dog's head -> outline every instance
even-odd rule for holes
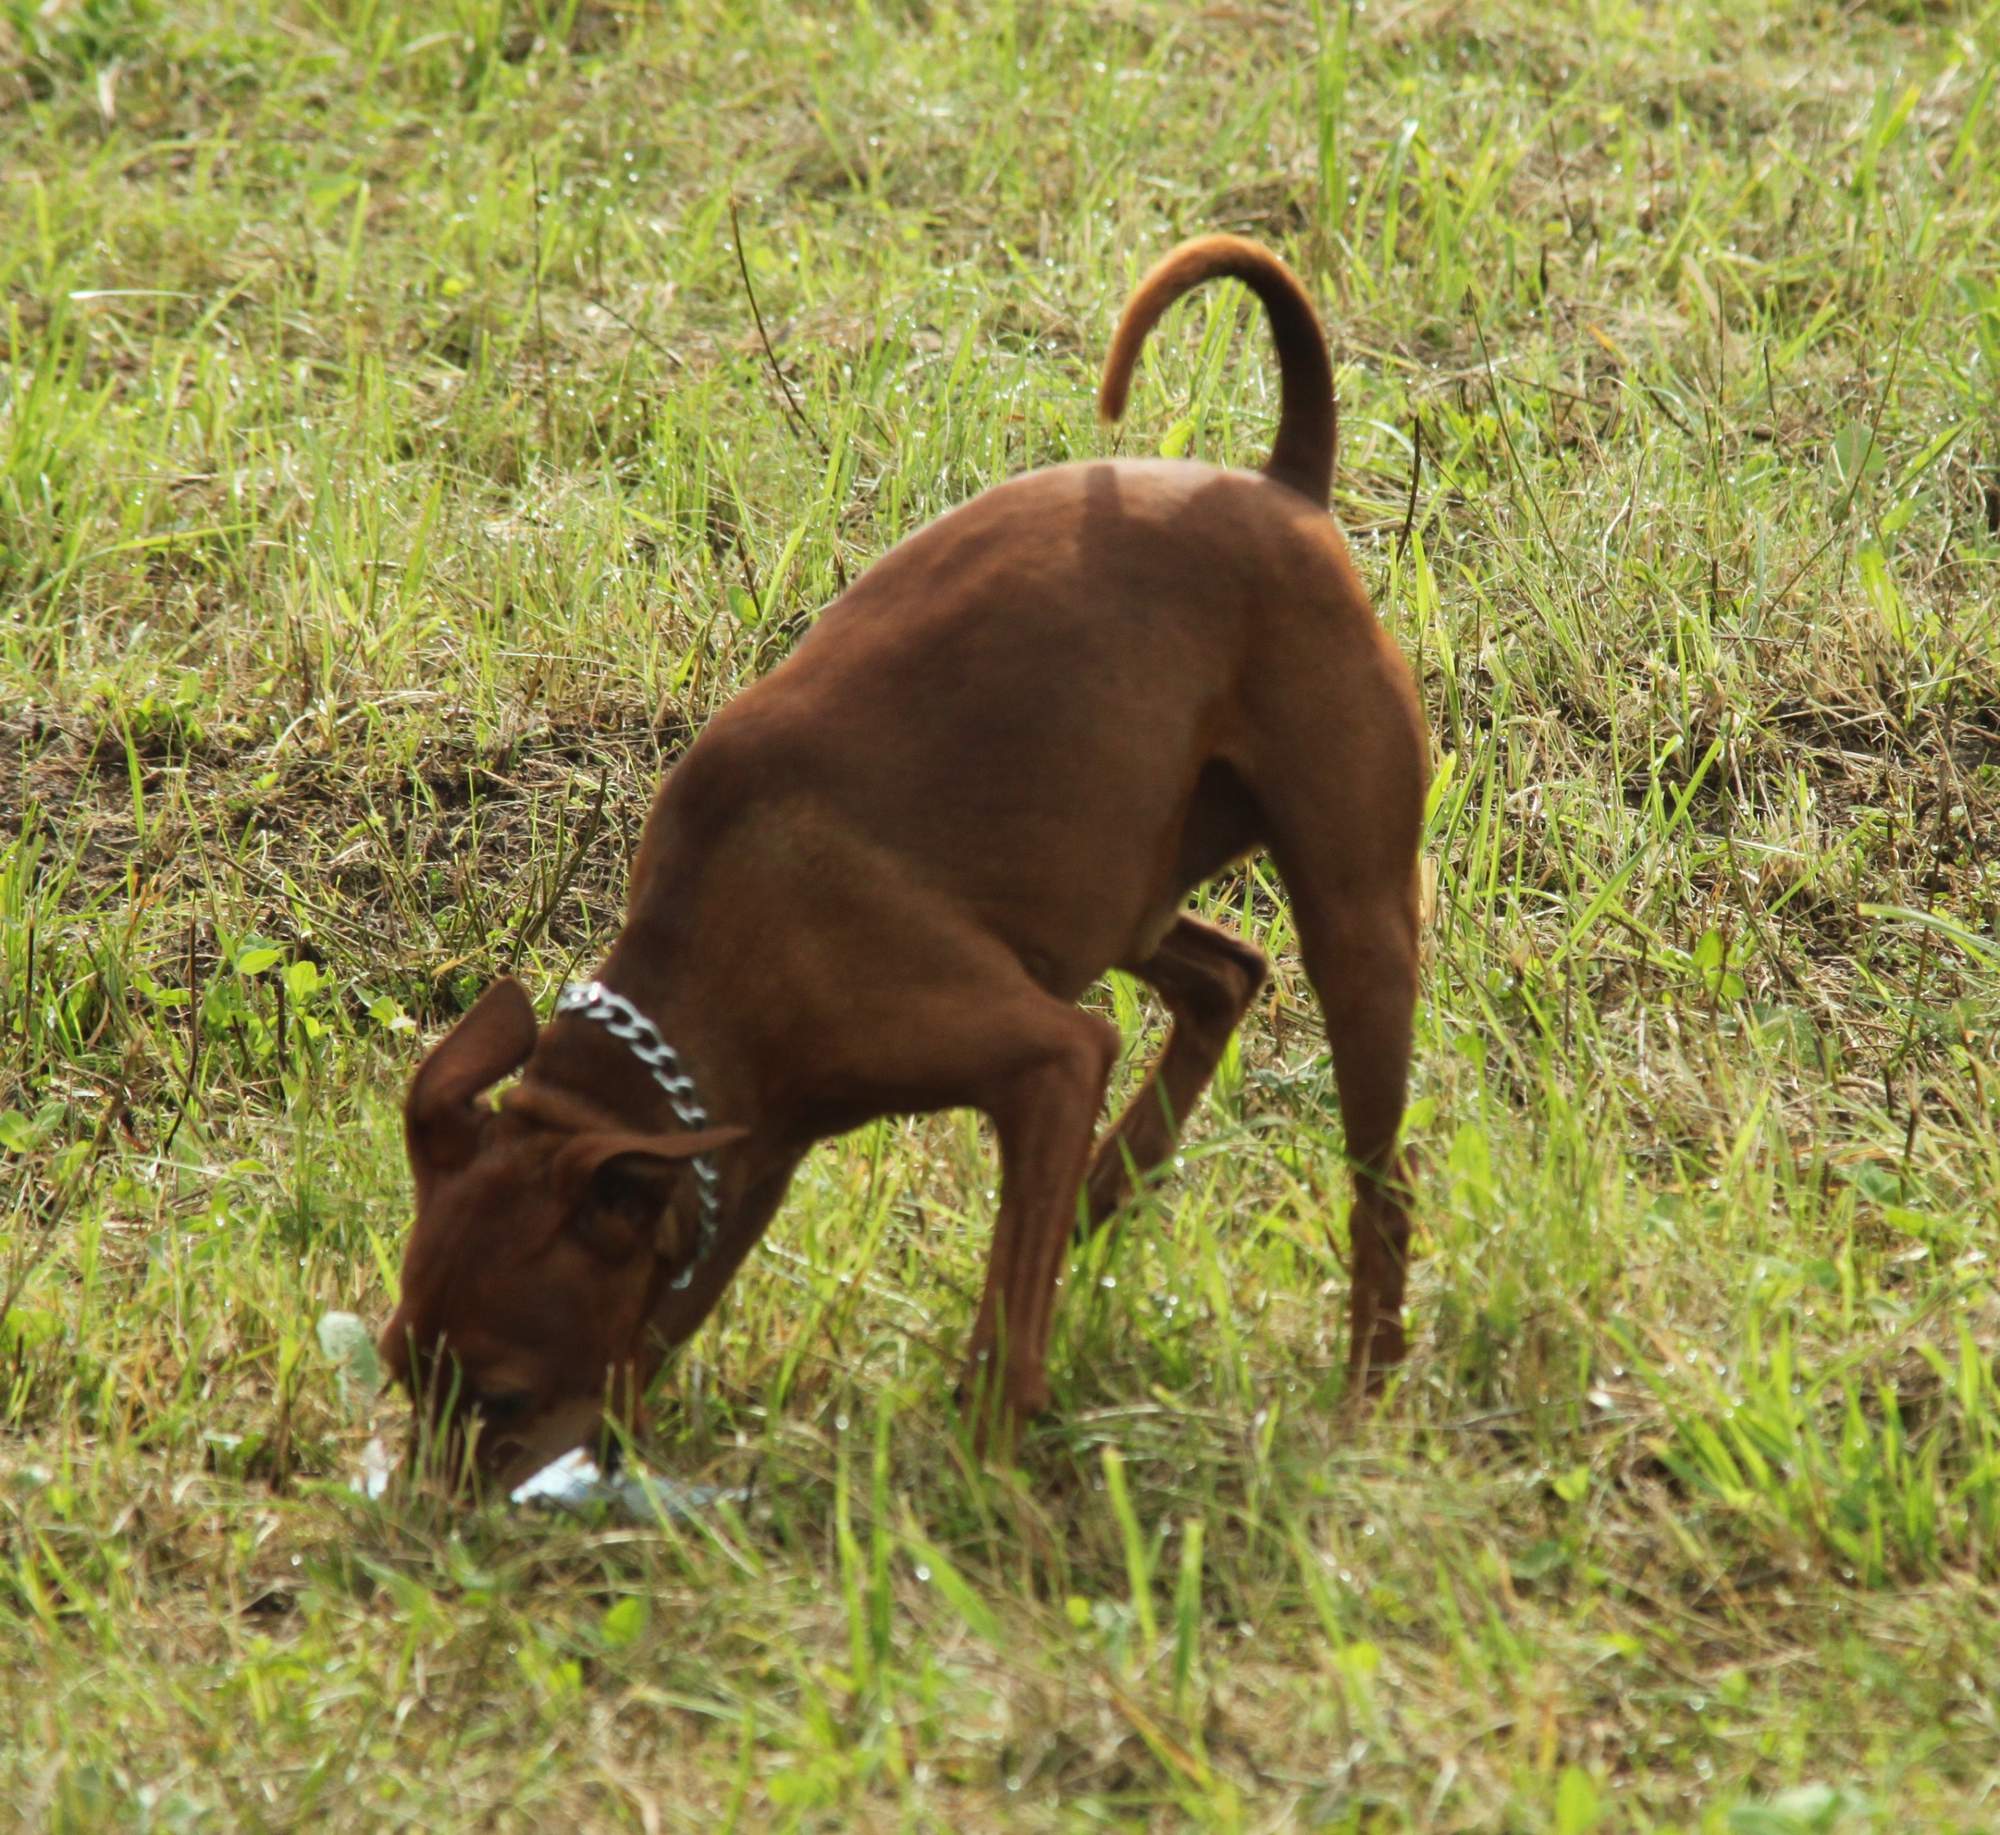
[[[609,1418],[636,1427],[640,1397],[664,1356],[649,1327],[665,1286],[688,1267],[697,1249],[693,1205],[674,1201],[689,1161],[742,1135],[733,1127],[670,1136],[626,1131],[593,1115],[585,1103],[492,1105],[485,1093],[529,1060],[539,1033],[521,984],[506,978],[492,986],[420,1065],[405,1102],[406,1143],[415,1183],[416,1217],[404,1264],[401,1300],[380,1338],[381,1355],[417,1409],[416,1444],[429,1440],[447,1471],[509,1488],[550,1460],[601,1435]]]

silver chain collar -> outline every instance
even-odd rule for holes
[[[556,1002],[556,1015],[574,1015],[600,1024],[614,1038],[624,1044],[667,1097],[678,1122],[691,1131],[699,1132],[711,1124],[698,1098],[694,1081],[683,1070],[678,1055],[651,1021],[627,999],[598,981],[567,984]],[[711,1155],[694,1155],[688,1163],[698,1186],[698,1238],[695,1256],[669,1286],[676,1291],[687,1289],[699,1265],[713,1252],[719,1228],[719,1175]]]

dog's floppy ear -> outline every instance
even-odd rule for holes
[[[741,1126],[719,1126],[683,1134],[665,1135],[606,1131],[582,1135],[564,1146],[559,1155],[563,1176],[579,1193],[571,1224],[591,1247],[613,1259],[623,1259],[643,1244],[663,1258],[677,1258],[682,1249],[670,1200],[687,1161],[743,1138],[749,1131]]]
[[[405,1137],[413,1167],[426,1171],[443,1171],[461,1165],[474,1149],[478,1119],[473,1100],[526,1061],[536,1042],[537,1026],[530,999],[517,979],[507,976],[493,983],[456,1025],[426,1056],[414,1076],[405,1104]]]

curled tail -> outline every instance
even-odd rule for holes
[[[1281,411],[1272,453],[1264,467],[1265,474],[1325,505],[1329,502],[1337,444],[1338,421],[1330,360],[1320,324],[1300,283],[1276,256],[1254,243],[1232,235],[1218,234],[1187,241],[1165,256],[1147,275],[1128,300],[1107,357],[1099,392],[1099,414],[1115,422],[1125,409],[1131,374],[1144,339],[1167,308],[1183,294],[1214,277],[1232,277],[1249,287],[1264,304],[1276,343],[1281,385]]]

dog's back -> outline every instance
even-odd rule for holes
[[[1051,992],[1073,997],[1109,965],[1143,959],[1191,888],[1273,836],[1270,808],[1305,758],[1325,785],[1362,780],[1375,756],[1398,758],[1403,782],[1422,780],[1416,698],[1324,504],[1336,433],[1325,344],[1297,282],[1270,254],[1221,235],[1188,245],[1159,264],[1132,295],[1111,350],[1100,399],[1108,415],[1121,409],[1142,338],[1172,300],[1209,277],[1239,277],[1268,303],[1278,335],[1284,401],[1271,462],[1255,473],[1183,460],[1106,460],[1054,466],[1002,483],[905,539],[834,601],[785,665],[719,712],[667,788],[662,815],[699,784],[709,807],[734,796],[744,866],[865,877],[874,858],[923,861],[927,880],[994,921]],[[739,895],[754,908],[795,895],[772,882]]]

